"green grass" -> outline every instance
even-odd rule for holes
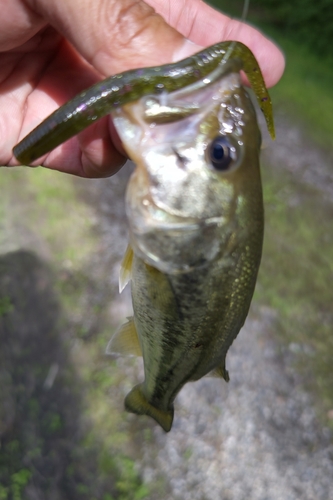
[[[270,31],[274,38],[279,44],[285,54],[286,60],[286,67],[284,75],[278,84],[270,90],[271,95],[275,108],[281,108],[287,111],[290,116],[296,118],[297,122],[314,141],[327,148],[331,147],[333,136],[333,94],[332,90],[333,72],[332,60],[325,58],[320,58],[308,49],[282,37],[275,32]]]
[[[92,238],[89,238],[89,230],[93,216],[92,210],[83,202],[79,201],[74,186],[69,177],[64,179],[61,174],[45,169],[35,169],[28,172],[29,176],[29,183],[27,183],[27,191],[29,195],[34,197],[35,201],[34,209],[31,215],[36,221],[43,237],[49,244],[52,248],[52,252],[58,262],[67,261],[75,261],[75,265],[81,265],[84,260],[89,257],[94,247],[94,242]]]
[[[78,268],[87,259],[93,250],[94,242],[89,233],[90,228],[93,221],[93,212],[89,206],[79,200],[71,178],[49,170],[40,168],[30,169],[23,167],[18,167],[14,169],[1,169],[0,231],[0,245],[4,243],[4,238],[10,234],[10,249],[20,248],[22,244],[19,232],[24,227],[31,235],[32,239],[40,239],[41,246],[40,250],[44,255],[49,256],[58,264],[73,260]]]
[[[333,338],[332,334],[333,314],[332,308],[333,300],[332,280],[333,270],[333,234],[332,230],[333,210],[332,203],[324,202],[322,192],[303,184],[292,175],[274,166],[264,165],[262,169],[265,195],[266,227],[264,254],[259,280],[260,300],[274,307],[279,313],[280,327],[277,333],[285,342],[293,344],[297,351],[297,365],[304,377],[304,384],[316,398],[318,410],[325,424],[333,426],[333,420],[327,417],[333,406]],[[270,90],[275,109],[284,111],[292,123],[297,124],[308,138],[326,151],[330,151],[333,138],[333,95],[332,91],[333,71],[332,61],[316,56],[307,48],[283,38],[275,32],[269,31],[285,52],[286,66],[285,74],[277,86]]]
[[[0,297],[0,317],[13,311],[14,307],[11,302],[10,298],[6,296],[2,297]]]
[[[333,426],[333,420],[327,417],[329,412],[333,407],[333,338],[332,334],[333,314],[332,310],[333,298],[332,282],[333,268],[333,234],[332,230],[333,210],[332,203],[325,203],[320,192],[304,185],[291,175],[278,172],[276,166],[265,165],[262,170],[265,193],[266,223],[265,251],[260,277],[267,295],[261,297],[279,310],[281,324],[280,333],[282,338],[297,345],[298,353],[298,366],[303,374],[306,387],[310,389],[316,398],[319,411],[325,423]],[[278,85],[270,91],[275,109],[283,109],[293,123],[297,123],[309,139],[326,151],[330,151],[333,138],[333,95],[332,91],[333,71],[332,61],[316,56],[309,50],[272,32],[274,39],[278,40],[286,55],[286,71]]]
[[[297,351],[297,363],[304,376],[304,383],[316,395],[320,412],[326,421],[327,412],[333,408],[333,373],[332,369],[333,349],[333,339],[331,330],[333,322],[332,298],[333,250],[333,234],[332,230],[333,206],[324,202],[320,193],[313,188],[303,186],[290,174],[268,165],[262,167],[264,191],[266,225],[263,258],[254,299],[261,304],[268,305],[278,312],[278,326],[275,333],[285,345],[292,344]]]

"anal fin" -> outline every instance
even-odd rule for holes
[[[124,356],[142,356],[142,352],[138,336],[133,317],[129,317],[127,322],[120,327],[113,336],[107,346],[106,351],[107,354],[116,354]]]

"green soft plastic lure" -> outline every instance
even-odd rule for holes
[[[247,76],[258,101],[260,107],[264,114],[271,137],[275,137],[271,100],[264,82],[260,68],[252,52],[243,43],[231,41],[224,41],[216,44],[190,57],[176,63],[155,67],[135,69],[109,77],[84,91],[55,111],[13,148],[14,155],[23,165],[31,163],[86,128],[100,118],[108,114],[115,108],[137,100],[145,95],[157,95],[174,92],[204,78],[229,59],[239,58],[242,62],[243,69]]]

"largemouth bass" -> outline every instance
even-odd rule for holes
[[[124,258],[120,279],[121,290],[131,279],[134,316],[114,335],[109,344],[108,353],[143,355],[145,378],[144,382],[134,387],[124,400],[127,411],[152,416],[166,432],[171,429],[174,411],[173,404],[176,396],[186,382],[198,380],[209,372],[229,380],[225,364],[227,351],[243,325],[248,312],[254,289],[261,256],[263,235],[263,208],[259,161],[261,137],[252,103],[241,83],[240,70],[244,68],[263,111],[272,137],[274,132],[271,104],[258,64],[249,49],[238,42],[223,42],[179,63],[145,70],[136,70],[108,79],[82,94],[55,112],[16,147],[13,153],[23,162],[32,161],[84,128],[94,119],[110,112],[125,148],[137,167],[129,182],[126,197],[126,207],[130,228],[130,245]]]

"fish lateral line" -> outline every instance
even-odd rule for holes
[[[175,92],[205,78],[219,66],[232,58],[238,58],[242,61],[243,69],[255,94],[260,107],[265,117],[269,133],[274,140],[275,136],[272,105],[258,62],[249,48],[241,42],[235,41],[224,41],[211,46],[194,55],[175,63],[155,67],[141,68],[132,70],[109,77],[82,92],[59,108],[48,117],[13,148],[13,154],[21,163],[28,165],[80,132],[104,116],[108,114],[115,108],[137,100],[144,96]]]

